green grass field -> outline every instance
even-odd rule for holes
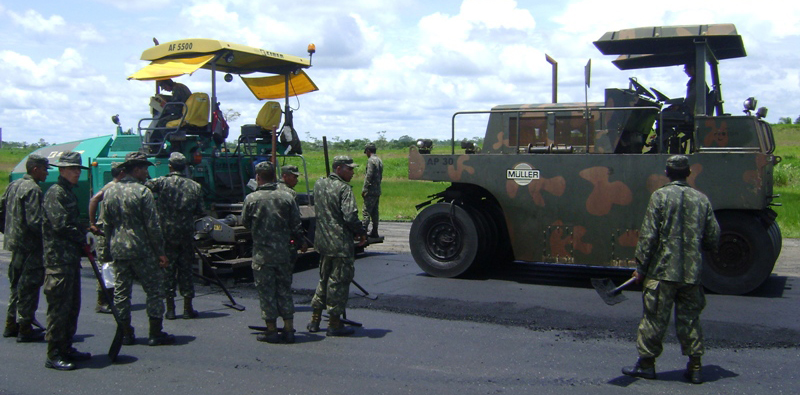
[[[783,205],[774,208],[778,215],[778,221],[784,237],[800,238],[800,125],[773,125],[777,147],[776,154],[783,159],[775,168],[775,192],[782,196],[775,201]],[[381,220],[410,221],[416,216],[415,205],[426,200],[427,196],[444,190],[448,184],[422,181],[412,181],[407,179],[407,149],[401,150],[382,150],[378,153],[384,163],[383,193],[380,205]],[[4,191],[7,185],[10,171],[29,152],[20,148],[4,148],[0,150],[0,190]],[[366,156],[360,151],[331,151],[329,155],[331,159],[337,155],[351,155],[361,166],[357,168],[351,184],[361,211],[362,203],[361,194]],[[304,153],[309,174],[309,183],[312,189],[315,181],[324,175],[325,170],[323,153],[319,151]],[[449,147],[436,146],[433,153],[449,153]],[[297,159],[286,159],[285,164],[297,164],[302,169],[302,163]],[[297,188],[299,192],[305,192],[305,182],[302,178]]]

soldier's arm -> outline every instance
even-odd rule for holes
[[[359,236],[366,233],[361,222],[358,217],[358,210],[354,196],[350,187],[342,188],[342,192],[340,196],[341,208],[345,226],[352,231],[354,235]]]
[[[651,197],[640,231],[638,244],[636,248],[635,257],[637,261],[637,272],[643,275],[646,275],[649,264],[658,246],[659,240],[659,225],[662,219],[662,213],[659,194],[654,193]]]
[[[6,208],[9,195],[13,185],[9,185],[2,195],[2,198],[0,198],[0,232],[5,233],[5,224]]]
[[[111,218],[111,211],[107,201],[104,201],[99,204],[104,204],[102,214],[100,219],[103,223],[103,230],[106,236],[107,237],[103,238],[105,244],[103,249],[99,250],[103,252],[102,256],[97,257],[105,262],[109,262],[113,260],[111,253],[110,245],[115,226],[114,222]]]
[[[290,199],[289,222],[289,229],[291,230],[292,238],[299,244],[305,244],[304,238],[305,234],[302,224],[299,208],[294,199]]]
[[[364,183],[363,188],[366,191],[373,182],[373,178],[375,174],[375,167],[374,163],[370,160],[368,160],[367,165],[365,171]]]
[[[162,190],[163,186],[163,177],[157,177],[159,178],[152,179],[148,179],[144,184],[146,187],[150,189],[153,193],[158,194]]]
[[[703,237],[703,248],[713,253],[717,253],[719,245],[720,233],[721,233],[720,228],[710,204],[707,203],[705,227]]]
[[[253,211],[252,202],[252,198],[251,200],[249,194],[245,199],[243,206],[242,213],[242,218],[241,216],[243,226],[248,229],[252,230],[252,209]]]
[[[162,231],[160,226],[154,198],[152,192],[148,189],[144,189],[140,208],[141,212],[144,216],[144,222],[146,225],[145,233],[146,231],[151,245],[157,256],[164,256],[164,240]]]
[[[88,209],[90,225],[90,231],[95,234],[98,234],[100,231],[96,224],[97,222],[97,209],[100,203],[104,199],[105,188],[103,188],[93,196],[90,200]]]
[[[29,190],[24,198],[25,202],[25,212],[27,225],[30,231],[41,237],[42,233],[42,226],[44,214],[43,205],[43,194],[39,188]]]

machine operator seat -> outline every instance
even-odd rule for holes
[[[263,134],[268,135],[274,129],[278,128],[280,126],[282,115],[281,105],[275,101],[267,101],[258,113],[256,120],[256,125],[260,126]]]

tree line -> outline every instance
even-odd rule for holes
[[[387,139],[385,135],[386,131],[377,132],[378,137],[372,140],[365,138],[356,139],[352,140],[348,139],[342,139],[337,136],[327,138],[327,142],[329,150],[344,151],[359,151],[363,150],[366,144],[371,143],[375,144],[376,148],[380,150],[395,149],[406,149],[416,144],[417,139],[407,135],[404,135],[396,139]],[[304,151],[318,151],[323,149],[323,143],[322,139],[312,136],[306,132],[306,137],[302,142]],[[448,139],[431,139],[434,146],[450,146],[452,140]],[[469,138],[464,141],[472,142],[479,146],[483,145],[483,138],[477,137]]]

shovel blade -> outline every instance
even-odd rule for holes
[[[616,290],[617,288],[610,278],[592,278],[591,283],[604,302],[609,305],[614,305],[622,302],[628,299],[623,294]]]

